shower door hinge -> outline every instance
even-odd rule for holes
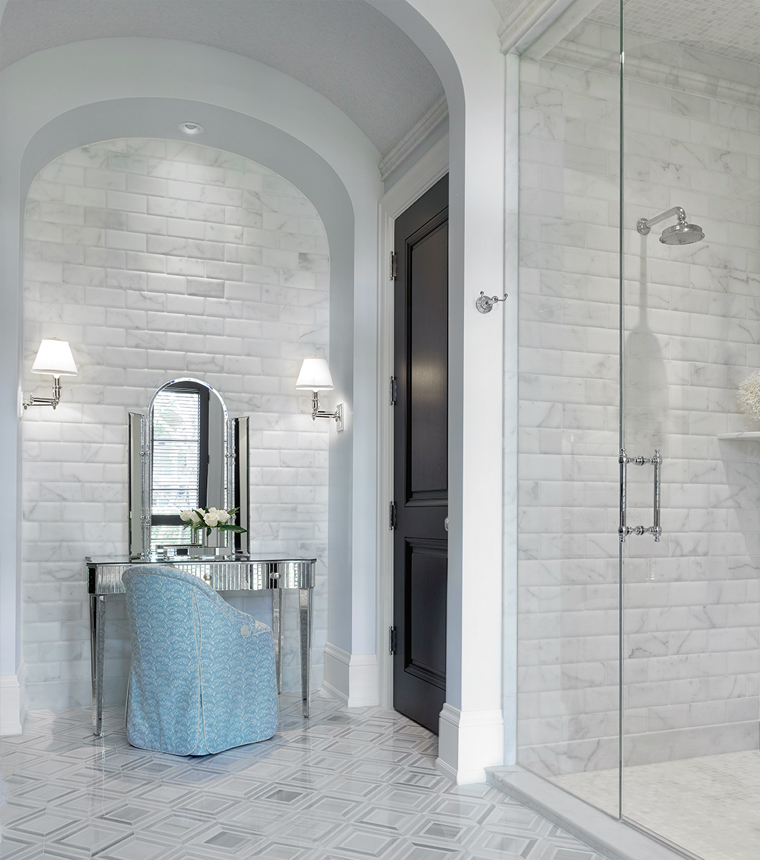
[[[397,513],[396,506],[395,502],[391,502],[389,508],[389,529],[393,531],[396,527],[397,521]]]
[[[395,405],[397,401],[397,381],[395,377],[391,376],[390,379],[390,405]]]
[[[397,277],[397,255],[395,251],[390,252],[390,279],[394,281]]]
[[[396,628],[392,626],[389,629],[389,654],[395,655],[397,646],[397,641]]]

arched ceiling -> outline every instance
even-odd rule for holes
[[[384,156],[443,96],[442,84],[426,57],[398,27],[363,0],[8,0],[0,27],[0,70],[35,52],[78,41],[114,37],[148,37],[195,42],[246,56],[279,70],[318,91],[351,117]]]

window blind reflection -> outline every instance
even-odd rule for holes
[[[157,394],[154,402],[153,423],[153,462],[152,515],[178,515],[180,510],[198,506],[200,490],[201,406],[199,391],[168,389]]]

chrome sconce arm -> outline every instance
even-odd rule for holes
[[[338,404],[334,413],[320,410],[319,405],[319,391],[313,391],[312,404],[312,420],[319,418],[335,419],[336,423],[336,428],[338,432],[343,431],[343,404]]]
[[[25,411],[31,406],[36,406],[49,405],[55,410],[61,399],[61,382],[59,377],[54,377],[53,386],[53,398],[39,397],[31,394],[27,400],[23,401],[23,407]]]

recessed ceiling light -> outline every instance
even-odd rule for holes
[[[180,131],[186,134],[191,135],[197,135],[203,133],[204,129],[199,123],[187,121],[180,123],[178,127]]]

